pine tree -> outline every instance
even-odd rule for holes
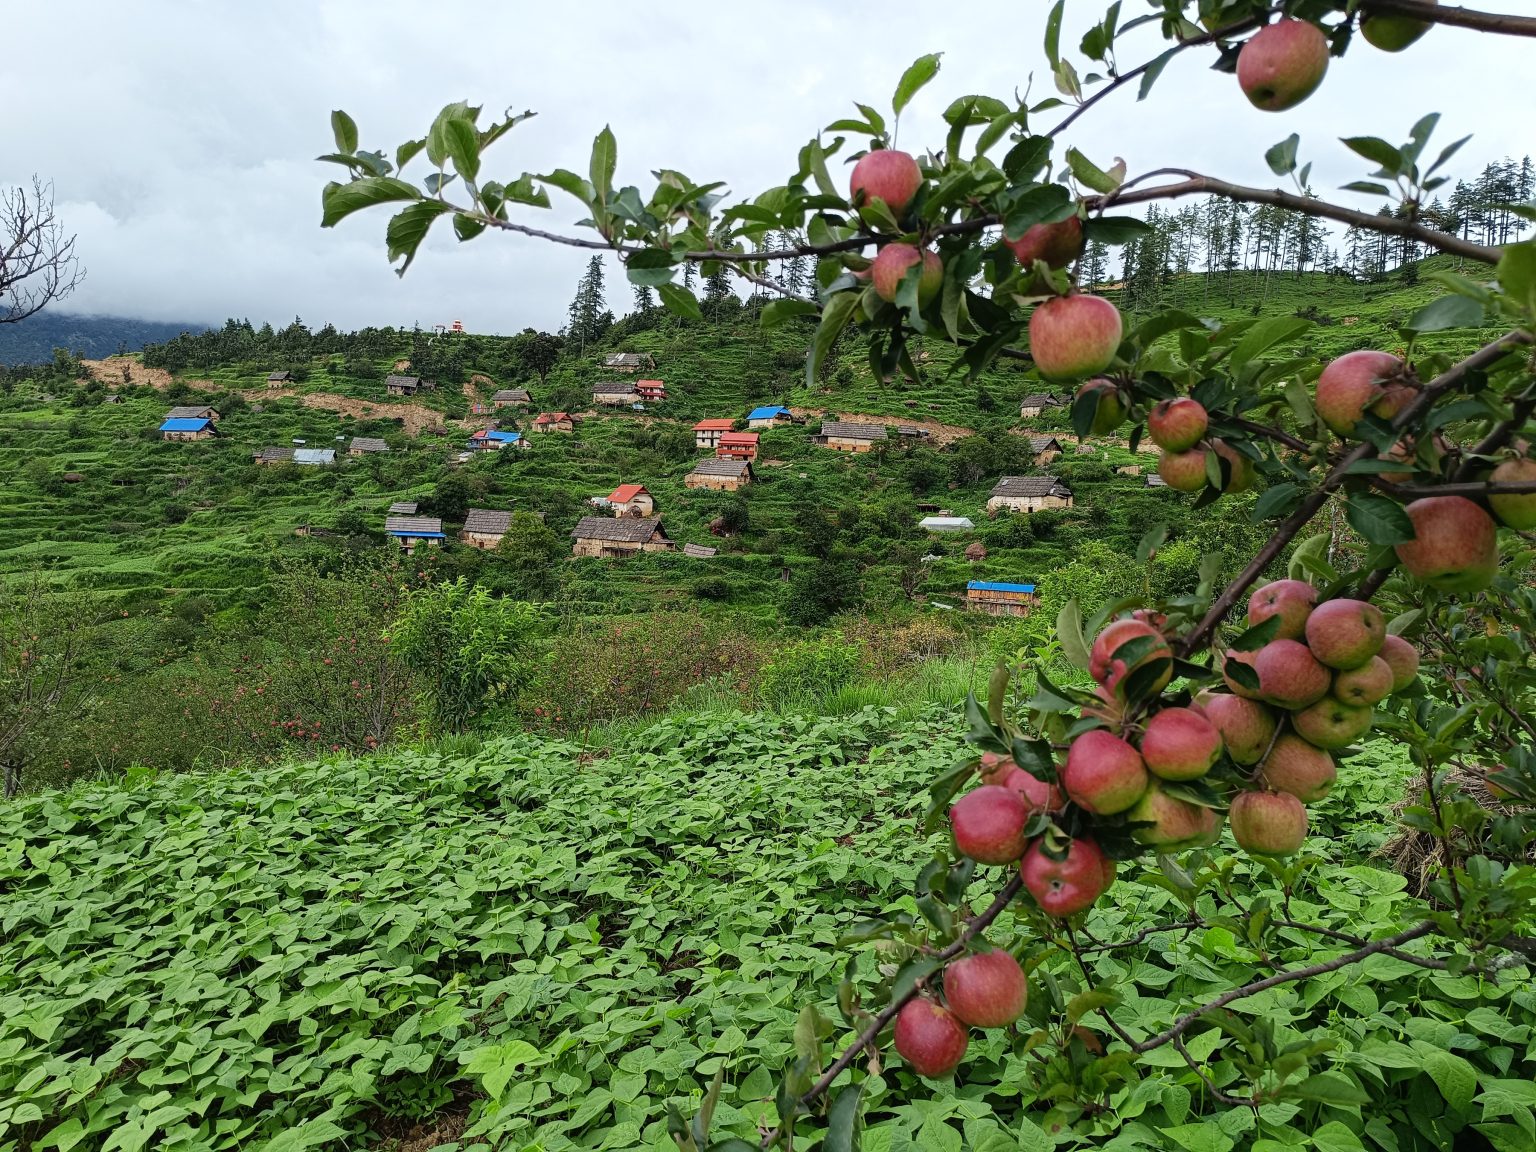
[[[576,345],[578,353],[584,352],[586,345],[597,340],[612,322],[612,314],[607,310],[604,292],[604,274],[601,256],[595,255],[589,261],[587,268],[578,283],[576,294],[568,310],[568,321],[565,335],[568,341]]]
[[[648,285],[634,285],[634,311],[642,316],[648,313],[655,307],[655,299],[651,289]]]

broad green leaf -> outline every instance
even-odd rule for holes
[[[1056,633],[1066,659],[1080,669],[1087,670],[1090,664],[1088,647],[1083,631],[1083,622],[1080,608],[1077,599],[1073,597],[1066,602],[1058,614],[1056,622]]]
[[[664,306],[673,313],[694,320],[702,320],[702,314],[697,297],[688,289],[680,284],[670,282],[657,285],[657,292]]]
[[[391,218],[386,233],[389,259],[391,263],[404,256],[404,261],[397,270],[397,275],[403,276],[413,260],[417,250],[427,234],[434,220],[450,210],[447,204],[434,200],[423,200],[404,209]]]
[[[336,148],[340,153],[353,153],[358,147],[358,131],[355,122],[345,111],[337,109],[331,112],[330,117]]]
[[[1366,492],[1357,492],[1349,495],[1346,502],[1346,519],[1370,544],[1391,545],[1414,540],[1413,526],[1402,506],[1384,495]]]
[[[589,164],[589,181],[598,203],[606,203],[610,197],[617,163],[617,150],[616,141],[610,127],[606,126],[594,137]]]
[[[382,203],[421,199],[421,192],[416,186],[405,181],[389,177],[366,177],[343,184],[335,183],[328,185],[322,198],[323,213],[321,227],[331,227],[355,211]]]
[[[1429,1075],[1450,1107],[1458,1112],[1464,1112],[1470,1107],[1477,1088],[1476,1068],[1463,1057],[1424,1043],[1416,1043],[1412,1045],[1422,1058],[1424,1071]]]
[[[1118,188],[1121,181],[1091,162],[1084,154],[1073,146],[1066,151],[1067,163],[1074,177],[1085,186],[1099,193],[1109,193]]]
[[[1300,140],[1299,134],[1293,133],[1284,140],[1268,149],[1265,154],[1266,161],[1273,173],[1278,176],[1288,175],[1295,170],[1297,151]]]
[[[863,1082],[844,1087],[833,1100],[828,1117],[826,1138],[821,1146],[828,1152],[860,1152],[861,1107]]]
[[[1234,367],[1241,367],[1277,345],[1293,339],[1308,331],[1313,326],[1311,321],[1294,317],[1281,316],[1261,320],[1246,331],[1238,342],[1231,355],[1231,362]]]
[[[1408,330],[1418,332],[1430,332],[1448,329],[1480,326],[1484,318],[1484,307],[1478,301],[1459,295],[1452,295],[1439,298],[1415,312],[1404,326]]]
[[[479,147],[479,136],[472,122],[466,119],[456,118],[446,122],[444,126],[444,140],[450,157],[458,174],[466,181],[473,181],[477,178],[480,166]]]
[[[1404,160],[1399,150],[1385,141],[1375,137],[1353,137],[1341,139],[1344,144],[1359,155],[1379,165],[1388,176],[1399,176],[1404,169]]]
[[[1355,1133],[1339,1121],[1329,1121],[1312,1133],[1312,1142],[1318,1152],[1363,1152],[1365,1146]]]
[[[916,93],[930,81],[939,72],[941,53],[932,53],[920,57],[907,68],[898,82],[892,98],[893,111],[898,117]]]
[[[816,388],[818,374],[826,356],[852,317],[859,300],[859,294],[852,291],[836,293],[825,302],[821,321],[815,334],[807,357],[806,376],[807,387]]]
[[[1518,307],[1536,315],[1536,241],[1525,241],[1505,246],[1495,271],[1501,289]]]
[[[780,298],[770,301],[763,309],[760,319],[761,326],[766,329],[777,327],[789,320],[798,317],[815,315],[819,310],[815,304],[809,301],[789,298]]]

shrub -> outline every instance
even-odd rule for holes
[[[781,711],[788,706],[812,704],[854,681],[865,668],[864,653],[860,646],[849,641],[841,631],[832,631],[820,637],[783,646],[761,670],[759,696],[765,706]]]

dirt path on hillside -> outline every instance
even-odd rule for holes
[[[929,432],[931,441],[941,446],[975,435],[975,429],[914,418],[852,413],[816,408],[791,407],[790,411],[796,416],[811,419],[832,418],[855,423],[908,426],[923,429]]]
[[[215,392],[233,391],[253,405],[277,399],[296,397],[301,407],[330,411],[360,419],[399,419],[408,434],[415,438],[430,430],[453,428],[476,430],[488,426],[492,421],[482,417],[463,419],[445,419],[440,412],[412,402],[383,404],[322,392],[301,393],[291,388],[228,389],[212,381],[186,378],[179,382],[195,390]],[[129,360],[134,384],[165,390],[176,382],[167,370],[154,368],[145,368],[136,361]],[[121,384],[123,357],[110,357],[105,359],[81,361],[94,377],[108,385]]]

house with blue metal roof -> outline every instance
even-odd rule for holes
[[[468,447],[477,450],[500,450],[509,447],[518,448],[526,447],[526,442],[520,432],[485,429],[472,434]]]
[[[396,516],[386,516],[385,533],[395,539],[407,555],[411,554],[418,545],[424,543],[434,547],[445,539],[440,517]]]
[[[753,429],[765,429],[800,422],[787,407],[774,405],[754,408],[748,415],[748,428]]]
[[[1037,602],[1037,585],[1029,583],[972,580],[967,583],[966,606],[968,610],[978,611],[997,616],[1027,616]]]
[[[188,441],[212,438],[217,434],[213,420],[205,417],[168,417],[159,428],[162,439],[168,441]]]

